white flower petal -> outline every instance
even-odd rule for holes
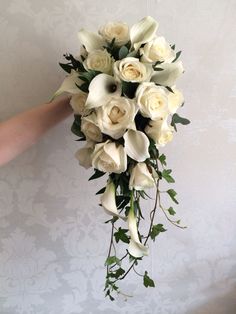
[[[134,214],[134,213],[133,209],[130,209],[128,216],[128,229],[129,227],[130,237],[131,237],[128,250],[131,255],[138,258],[148,254],[148,247],[142,244],[139,239],[138,235],[136,218]]]
[[[56,91],[51,100],[58,96],[64,92],[67,92],[73,94],[77,94],[80,90],[76,85],[76,84],[79,85],[81,84],[81,81],[78,76],[79,76],[79,73],[74,70],[72,70],[70,74],[67,76],[66,76],[59,89]]]
[[[135,50],[136,50],[144,43],[146,43],[154,38],[156,32],[158,28],[158,24],[156,20],[149,16],[147,16],[137,23],[132,26],[130,32],[131,43],[133,44]]]
[[[80,165],[86,169],[90,168],[92,165],[91,156],[94,150],[94,143],[92,142],[87,142],[87,144],[82,148],[78,150],[75,154],[76,159],[78,160]]]
[[[102,38],[102,37],[95,33],[84,30],[86,29],[81,29],[78,33],[78,37],[79,39],[81,44],[85,47],[88,52],[98,49],[100,49],[104,46],[105,42]]]
[[[157,177],[157,174],[153,168],[151,168],[152,172],[151,174],[147,166],[144,162],[138,162],[132,170],[129,182],[129,189],[132,190],[132,189],[139,190],[143,190],[154,187],[155,186],[155,182],[154,178]]]
[[[113,182],[108,182],[105,191],[101,197],[101,203],[106,213],[110,215],[119,217],[123,219],[124,220],[126,220],[126,218],[120,215],[119,216],[118,210],[116,205],[115,194],[115,186]]]
[[[152,76],[151,81],[164,86],[171,86],[175,85],[175,83],[178,77],[184,72],[183,65],[181,61],[177,61],[179,62],[169,63],[164,63],[159,66],[164,70],[160,71],[156,71],[154,75]]]
[[[124,143],[125,150],[128,156],[135,160],[139,162],[145,161],[146,159],[150,157],[149,152],[149,140],[148,138],[143,132],[129,129],[124,135],[123,138],[124,136],[125,145]]]
[[[101,106],[105,102],[112,96],[114,95],[120,96],[121,94],[121,85],[111,76],[107,74],[103,73],[98,75],[91,81],[91,82],[89,86],[89,94],[86,103],[85,108],[90,109],[95,108]]]

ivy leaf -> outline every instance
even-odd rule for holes
[[[174,202],[177,204],[179,204],[175,197],[177,194],[178,193],[174,190],[172,189],[168,189],[170,190],[167,190],[167,192],[170,197],[173,201]]]
[[[153,280],[148,276],[148,272],[146,270],[145,273],[143,277],[143,284],[146,288],[149,287],[155,287],[155,284]]]
[[[125,270],[120,267],[121,268],[119,268],[115,271],[114,272],[110,272],[108,273],[108,277],[112,278],[116,278],[117,279],[122,276],[125,272]]]
[[[118,240],[120,240],[126,243],[129,243],[129,238],[126,234],[128,231],[128,229],[122,229],[120,226],[118,230],[118,231],[114,233],[114,236],[117,243],[120,241]]]
[[[150,233],[150,236],[153,241],[155,241],[155,239],[161,232],[165,232],[166,230],[163,226],[163,224],[156,224],[158,225],[153,225],[152,229]]]
[[[187,119],[179,116],[176,112],[172,117],[171,126],[175,127],[174,128],[176,132],[177,130],[176,124],[188,125],[190,122],[191,121]]]
[[[125,273],[125,270],[121,268],[120,268],[116,270],[116,278],[120,277],[121,276]]]
[[[172,62],[173,64],[176,60],[177,62],[177,60],[180,56],[181,55],[181,51],[178,51],[176,54],[176,56],[174,60]]]
[[[119,50],[118,56],[119,54],[119,59],[123,59],[124,58],[128,55],[129,51],[127,47],[126,46],[122,46]]]
[[[89,181],[92,180],[99,178],[105,174],[105,173],[98,170],[99,169],[95,169],[94,168],[95,172],[89,179]]]
[[[120,259],[115,256],[109,256],[106,260],[105,265],[109,266],[113,264],[121,265],[119,264],[121,264]]]
[[[164,179],[169,183],[173,183],[175,182],[174,178],[170,175],[172,171],[171,169],[164,169],[161,174]]]
[[[170,215],[175,215],[176,213],[174,209],[172,208],[174,207],[169,207],[169,209],[167,209]]]
[[[167,165],[166,161],[166,157],[163,153],[160,157],[159,155],[159,161],[161,162],[162,166],[166,166]]]

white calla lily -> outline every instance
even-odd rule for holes
[[[124,135],[124,146],[126,154],[133,159],[139,162],[145,161],[146,159],[150,157],[149,152],[149,140],[148,138],[143,132],[131,129],[129,129]]]
[[[78,94],[80,91],[78,87],[75,84],[80,85],[82,81],[79,78],[79,74],[77,71],[73,70],[72,70],[70,74],[66,76],[59,89],[56,91],[51,100],[65,92],[67,92],[71,94]]]
[[[176,61],[178,62],[170,63],[164,63],[159,66],[164,70],[160,71],[156,71],[154,75],[152,76],[151,81],[164,86],[173,86],[178,78],[184,71],[183,65],[181,61]]]
[[[78,37],[80,41],[80,42],[85,48],[87,52],[89,52],[97,49],[101,49],[105,44],[105,42],[103,38],[99,35],[95,33],[87,31],[88,30],[82,29],[78,32]]]
[[[154,187],[155,185],[155,178],[159,177],[158,176],[155,170],[151,167],[148,168],[146,164],[143,162],[139,163],[138,162],[132,170],[129,182],[129,189],[132,190],[132,189],[139,190],[143,190]]]
[[[136,215],[135,217],[133,206],[131,206],[128,216],[128,226],[130,234],[131,239],[130,240],[128,250],[129,252],[132,256],[137,258],[142,257],[145,255],[148,255],[148,247],[141,243],[139,239],[137,227]]]
[[[91,81],[91,82],[89,86],[89,94],[85,105],[86,109],[90,109],[102,106],[111,96],[120,96],[121,94],[121,84],[116,81],[113,77],[107,74],[103,73],[98,75]]]
[[[106,213],[110,215],[119,217],[123,219],[124,220],[126,220],[126,217],[121,216],[118,211],[116,204],[115,193],[115,186],[113,182],[111,181],[107,183],[105,191],[102,195],[100,201],[101,199],[101,203]]]
[[[153,39],[158,28],[158,24],[157,21],[150,16],[147,16],[132,26],[130,32],[130,36],[131,42],[134,47],[135,50],[139,49],[140,46],[144,43],[146,43]]]

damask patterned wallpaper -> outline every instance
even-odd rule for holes
[[[102,185],[101,181],[87,182],[90,173],[79,167],[73,156],[79,145],[69,130],[72,118],[55,128],[30,150],[0,170],[0,314],[66,314],[89,313],[172,314],[236,314],[236,94],[236,57],[235,26],[236,0],[128,0],[113,1],[71,0],[0,0],[0,122],[17,113],[49,99],[60,83],[64,75],[57,64],[65,52],[77,53],[79,46],[76,32],[83,26],[93,30],[105,22],[114,19],[127,21],[131,24],[145,15],[150,14],[160,22],[159,33],[165,36],[184,52],[182,57],[186,72],[180,84],[185,93],[186,103],[181,113],[192,120],[192,124],[184,128],[180,127],[173,142],[164,150],[169,157],[169,166],[174,169],[176,181],[175,187],[179,194],[178,214],[189,228],[184,231],[176,229],[168,224],[160,214],[159,219],[169,231],[161,236],[150,249],[151,253],[141,267],[151,270],[150,274],[156,282],[156,289],[147,289],[142,286],[139,277],[131,275],[123,286],[124,291],[132,291],[134,296],[126,301],[121,298],[112,303],[103,297],[104,262],[108,241],[109,227],[103,223],[107,218],[94,194]],[[144,205],[149,209],[150,203]]]

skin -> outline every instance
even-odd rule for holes
[[[0,124],[0,166],[4,165],[16,157],[27,149],[35,143],[50,129],[71,115],[73,111],[69,103],[71,97],[65,96],[56,99],[49,103],[42,104],[37,106],[30,110],[24,112],[1,123]]]

